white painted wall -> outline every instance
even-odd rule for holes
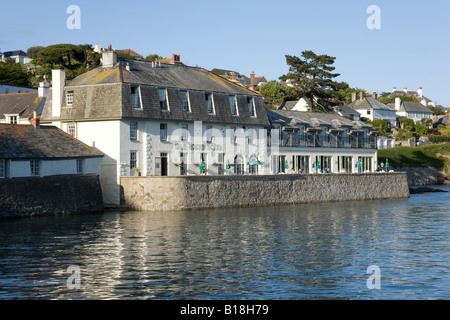
[[[39,160],[39,176],[68,175],[77,174],[76,159],[62,159],[58,160]],[[30,160],[10,160],[7,165],[10,178],[27,177],[31,177]],[[84,159],[84,170],[83,174],[100,174],[100,165],[102,160],[101,156],[96,158],[90,158]]]

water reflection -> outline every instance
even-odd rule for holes
[[[447,205],[449,198],[446,194],[413,195],[410,200],[353,202],[254,208],[228,209],[181,212],[133,212],[3,221],[0,226],[0,299],[271,299],[319,299],[326,298],[359,299],[448,298],[450,294],[448,287],[450,262],[448,249],[450,221]],[[373,291],[366,288],[367,270],[368,265],[378,265],[382,271],[382,289]],[[81,271],[81,290],[69,290],[66,285],[68,276],[67,268],[72,265],[79,266]]]

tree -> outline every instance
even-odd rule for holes
[[[36,59],[37,57],[38,52],[45,48],[41,46],[34,46],[29,48],[28,47],[26,54],[27,52],[27,56],[31,59]]]
[[[263,96],[264,98],[268,98],[275,104],[280,104],[283,102],[287,95],[287,91],[286,86],[284,86],[280,83],[278,81],[272,80],[268,82],[263,84],[259,87],[259,91]]]
[[[372,127],[376,130],[383,136],[389,136],[388,129],[389,131],[389,127],[385,120],[381,119],[376,119],[378,120],[373,120],[371,123]]]
[[[55,65],[59,65],[65,67],[71,67],[73,63],[84,62],[85,58],[85,53],[82,48],[78,46],[70,44],[58,44],[49,46],[39,51],[37,55],[36,63],[42,65],[46,64]]]
[[[147,56],[146,56],[144,60],[149,61],[154,61],[158,60],[165,59],[164,57],[160,56],[157,54],[151,54]]]
[[[305,98],[308,102],[311,112],[315,109],[320,109],[325,112],[329,110],[328,106],[332,106],[337,104],[335,99],[336,95],[335,92],[344,88],[343,84],[332,80],[340,75],[332,72],[336,69],[332,66],[336,58],[326,55],[318,55],[311,51],[303,51],[301,58],[294,56],[286,55],[286,61],[289,66],[289,72],[279,78],[285,81],[289,79],[293,80],[294,87],[299,97]]]
[[[20,64],[14,62],[14,61],[9,60],[5,62],[0,62],[0,82],[4,82],[10,84],[18,85],[23,86],[30,86],[30,77],[28,73],[24,70]]]

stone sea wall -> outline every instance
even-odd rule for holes
[[[38,177],[26,178],[0,179],[0,218],[41,216],[62,215],[84,213],[102,212],[104,208],[100,183],[98,175],[63,175],[59,176]]]
[[[397,172],[393,173],[330,174],[271,175],[227,176],[144,177],[121,177],[122,195],[122,201],[132,209],[154,211],[183,210],[210,208],[262,206],[286,204],[359,200],[392,199],[409,198],[409,190],[406,173]]]

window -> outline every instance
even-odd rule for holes
[[[180,175],[187,175],[187,168],[186,157],[186,153],[180,153]]]
[[[237,111],[236,96],[234,95],[230,95],[229,97],[229,101],[231,113],[233,115],[238,115]]]
[[[160,141],[166,141],[167,139],[167,124],[160,124]]]
[[[243,175],[244,173],[244,165],[243,160],[240,156],[236,156],[234,160],[234,174],[237,175]]]
[[[137,136],[138,124],[137,122],[130,122],[130,140],[137,140]]]
[[[72,105],[73,103],[73,96],[74,92],[72,91],[68,91],[66,94],[66,104],[68,105]]]
[[[76,123],[69,123],[67,126],[67,130],[68,134],[74,137],[75,139],[76,137]]]
[[[218,156],[219,157],[218,160],[219,161],[218,166],[218,175],[224,175],[225,171],[224,168],[224,164],[225,154],[223,153],[219,153]]]
[[[189,105],[187,95],[187,91],[185,90],[180,90],[180,97],[182,110],[188,112],[189,110]]]
[[[370,115],[371,114],[371,110],[367,110],[367,115]]]
[[[159,98],[160,106],[161,110],[167,111],[168,109],[167,98],[166,93],[166,89],[158,89]]]
[[[189,133],[188,128],[188,124],[182,124],[180,125],[182,130],[181,137],[181,141],[188,141]]]
[[[214,112],[212,101],[212,97],[211,93],[205,93],[205,101],[208,114],[213,114]]]
[[[16,116],[10,116],[9,119],[9,123],[12,124],[17,124],[18,122],[18,117]]]
[[[31,176],[40,176],[39,160],[31,160],[30,163],[30,172]]]
[[[76,159],[76,166],[77,174],[83,174],[84,172],[84,159]]]
[[[250,116],[253,117],[255,116],[254,101],[253,97],[247,97],[247,102],[249,113]]]
[[[140,91],[138,86],[131,86],[131,99],[133,108],[141,108],[141,107],[140,101],[139,94]]]
[[[211,125],[207,125],[205,129],[206,129],[205,133],[206,137],[206,142],[212,142],[212,127]]]
[[[130,163],[131,175],[134,175],[135,171],[134,169],[137,168],[137,151],[130,151]]]
[[[5,161],[4,159],[0,159],[0,179],[1,179],[6,177],[6,166]]]

